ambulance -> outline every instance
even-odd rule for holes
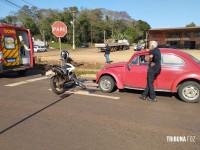
[[[33,67],[34,61],[34,57],[33,44],[31,35],[30,30],[25,28],[4,24],[0,24],[0,75],[1,73],[12,72],[18,72],[19,74],[23,74],[29,69]]]

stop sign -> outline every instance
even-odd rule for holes
[[[52,33],[57,37],[64,37],[66,35],[67,31],[67,27],[64,23],[60,21],[56,21],[52,26]]]

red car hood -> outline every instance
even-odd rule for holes
[[[108,69],[120,67],[125,67],[127,64],[127,62],[120,62],[111,64],[105,66],[105,69]]]

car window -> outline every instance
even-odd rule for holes
[[[131,64],[136,65],[138,64],[139,56],[137,56],[132,59]]]
[[[200,64],[200,60],[199,60],[195,57],[191,55],[189,55],[194,61]]]
[[[162,65],[178,66],[183,66],[185,64],[184,60],[176,55],[170,54],[162,54],[161,57],[161,61]]]
[[[10,50],[13,49],[11,50],[15,49],[15,41],[13,37],[4,37],[4,42],[5,48]]]
[[[139,64],[142,65],[148,65],[149,63],[149,59],[148,61],[149,55],[142,55],[140,56],[139,57]]]
[[[132,59],[131,64],[134,65],[139,65],[137,64],[142,65],[148,65],[149,63],[147,59],[148,57],[149,59],[149,55],[139,55],[141,56],[137,56]]]

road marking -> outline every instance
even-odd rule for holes
[[[93,87],[97,87],[98,85],[98,84],[92,81],[84,81],[84,83],[83,81],[84,85]]]
[[[114,99],[120,99],[120,97],[118,97],[103,95],[93,94],[88,91],[67,91],[65,92],[74,94],[83,95],[97,97],[105,98]],[[51,89],[48,90],[53,91]]]
[[[37,81],[49,78],[47,77],[38,77],[40,78],[31,79],[23,81],[10,84],[4,86],[12,87],[17,86],[28,83]]]
[[[72,92],[74,91],[70,92],[72,91],[68,91],[66,92],[76,94],[90,96],[99,97],[113,99],[120,99],[120,97],[108,96],[104,95],[92,94],[90,92],[86,91],[76,91]]]

